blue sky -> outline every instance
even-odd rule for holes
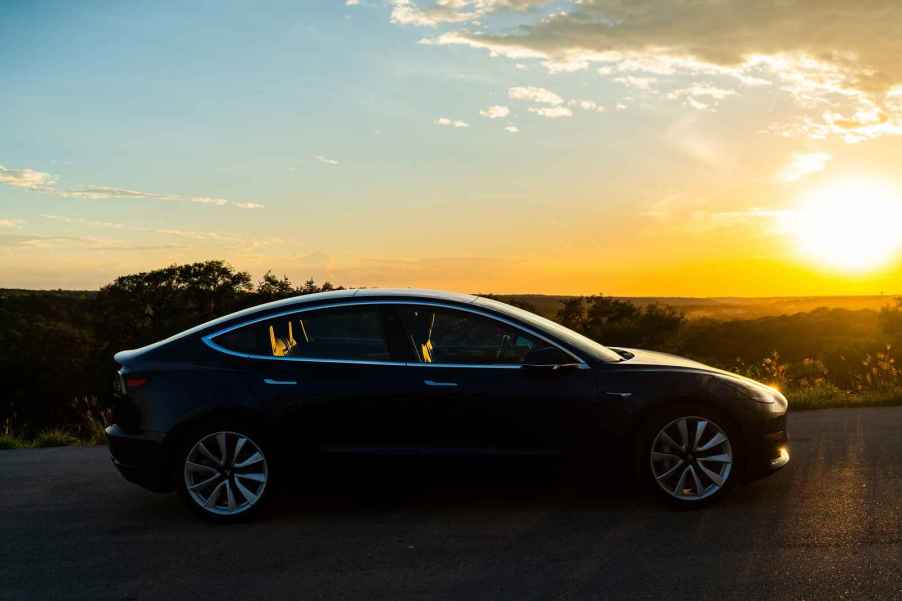
[[[626,19],[611,1],[585,5],[537,0],[362,1],[354,6],[338,1],[273,2],[261,8],[238,2],[151,3],[71,2],[6,2],[0,9],[0,54],[4,59],[4,96],[0,130],[0,286],[95,287],[120,274],[183,261],[222,257],[258,276],[270,268],[298,280],[313,277],[351,285],[425,285],[469,290],[708,294],[711,287],[687,286],[671,274],[701,258],[696,246],[721,243],[733,266],[740,259],[786,264],[793,246],[765,216],[792,209],[793,201],[833,172],[893,179],[898,173],[885,157],[898,149],[892,88],[859,90],[847,71],[805,63],[807,47],[771,52],[770,28],[760,26],[760,52],[751,47],[738,63],[720,48],[685,49],[672,40],[666,52],[648,50],[644,42],[612,40],[602,49],[584,35],[586,21],[603,37]],[[887,285],[887,276],[856,276],[838,284],[830,273],[811,272],[810,286],[792,285],[774,292],[808,292],[830,281],[832,292]],[[758,293],[738,279],[724,283],[723,293]],[[625,267],[610,260],[635,245],[635,264]],[[746,215],[758,225],[738,227],[728,215]],[[663,247],[673,249],[665,266],[655,266]],[[783,177],[794,165],[804,172],[797,178]],[[867,117],[874,105],[888,118]]]

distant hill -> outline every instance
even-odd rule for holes
[[[654,303],[672,306],[682,311],[691,319],[705,318],[728,319],[753,319],[766,316],[787,315],[811,311],[821,307],[854,310],[867,309],[878,310],[886,306],[894,305],[896,296],[889,295],[876,296],[766,297],[757,298],[731,297],[696,298],[688,297],[613,297],[642,306]],[[506,301],[512,300],[532,305],[538,313],[548,317],[555,316],[563,301],[574,297],[563,295],[514,294],[510,295],[495,295],[495,298]]]
[[[896,295],[876,296],[819,296],[797,297],[718,297],[704,298],[682,297],[612,297],[642,306],[655,303],[674,307],[685,313],[690,319],[708,318],[723,319],[753,319],[761,317],[796,314],[824,307],[853,310],[867,309],[878,310],[886,306],[895,305]],[[562,302],[573,297],[565,295],[521,294],[500,294],[493,297],[506,302],[514,301],[529,304],[540,314],[547,317],[555,317]],[[49,298],[90,299],[96,295],[96,290],[48,290],[0,289],[0,298],[38,296]]]

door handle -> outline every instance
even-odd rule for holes
[[[429,379],[424,380],[424,384],[431,387],[457,387],[458,384],[454,382],[442,382],[436,381]]]
[[[272,385],[297,385],[298,382],[295,380],[281,380],[266,378],[264,378],[263,381],[265,384]]]

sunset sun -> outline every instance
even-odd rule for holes
[[[879,268],[892,261],[899,251],[902,238],[902,199],[893,187],[882,182],[857,179],[837,182],[815,190],[801,200],[796,210],[790,212],[787,225],[799,252],[808,258],[824,266],[845,271],[865,271]]]

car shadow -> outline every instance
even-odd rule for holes
[[[270,520],[294,514],[370,514],[400,511],[426,513],[500,508],[529,510],[550,509],[639,510],[663,505],[654,496],[643,491],[629,472],[606,470],[602,473],[555,459],[529,457],[449,458],[423,457],[338,457],[327,459],[306,468],[302,466],[280,472],[281,479],[265,513]]]

